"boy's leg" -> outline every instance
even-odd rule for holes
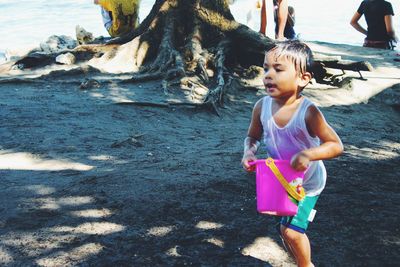
[[[283,245],[286,251],[290,256],[290,257],[295,258],[295,257],[289,244],[284,238],[283,234],[282,234],[284,229],[282,225],[279,223],[280,224],[276,225],[276,229],[281,239]]]
[[[305,235],[305,231],[307,230],[309,222],[312,221],[315,214],[315,210],[313,209],[317,201],[319,196],[306,196],[303,200],[299,202],[298,207],[298,212],[295,216],[289,217],[283,217],[281,221],[281,233],[289,253],[293,254],[299,266],[313,266],[311,262],[311,252],[310,243],[307,236]]]
[[[282,225],[281,229],[282,235],[286,242],[288,247],[289,253],[292,253],[295,259],[298,266],[301,267],[305,267],[314,266],[311,261],[311,252],[310,243],[308,238],[306,234],[298,232]]]

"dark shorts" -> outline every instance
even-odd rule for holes
[[[376,41],[365,39],[364,42],[363,46],[366,47],[375,48],[386,49],[390,49],[390,42],[386,41]]]
[[[284,37],[288,39],[294,39],[296,38],[296,34],[294,28],[288,23],[287,23],[284,30]],[[275,31],[276,35],[278,32],[278,26],[276,23]]]
[[[315,205],[319,197],[320,196],[305,196],[304,199],[299,202],[297,215],[293,216],[286,216],[281,218],[281,224],[286,227],[301,233],[305,233],[308,227],[310,221],[311,222],[312,222],[316,212],[316,210],[314,210]]]

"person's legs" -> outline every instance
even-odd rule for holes
[[[266,33],[267,14],[266,13],[266,5],[265,0],[262,0],[261,9],[261,15],[260,30],[259,32],[265,35]]]
[[[311,261],[311,249],[309,240],[306,234],[298,232],[285,226],[281,226],[281,232],[284,239],[287,245],[288,249],[293,255],[295,259],[298,266],[301,267],[305,267],[314,266]]]
[[[276,229],[281,239],[283,245],[285,249],[289,254],[292,258],[296,258],[295,257],[289,244],[284,238],[283,233],[282,235],[283,228],[282,228],[283,226],[279,223],[280,224],[276,225]]]
[[[319,196],[307,196],[298,203],[298,211],[296,215],[291,217],[282,217],[280,229],[281,236],[283,239],[284,244],[289,254],[295,258],[298,266],[313,266],[311,259],[311,252],[310,243],[306,234],[305,233],[308,227],[309,222],[312,221],[315,214],[314,208]]]

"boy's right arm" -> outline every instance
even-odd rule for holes
[[[244,141],[244,149],[242,161],[243,168],[248,171],[254,171],[255,166],[250,166],[248,163],[257,159],[255,155],[257,151],[260,144],[260,140],[262,135],[262,125],[260,119],[262,104],[262,100],[259,100],[255,105],[252,114],[251,122],[249,127],[247,136]]]

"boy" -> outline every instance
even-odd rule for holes
[[[305,171],[303,186],[306,192],[305,198],[299,202],[297,215],[290,217],[283,217],[280,223],[280,233],[288,250],[294,257],[299,266],[312,266],[310,243],[305,232],[315,212],[313,209],[320,194],[325,187],[326,179],[326,171],[322,160],[336,157],[342,153],[343,146],[339,137],[326,121],[318,108],[309,100],[300,94],[312,77],[311,67],[313,63],[312,53],[308,46],[298,41],[286,41],[277,44],[273,49],[266,53],[264,65],[265,73],[263,81],[268,96],[259,100],[254,107],[247,137],[244,143],[244,153],[242,161],[243,167],[248,171],[253,171],[255,167],[248,164],[256,159],[256,153],[262,136],[269,156],[275,159],[290,160],[293,169]]]

